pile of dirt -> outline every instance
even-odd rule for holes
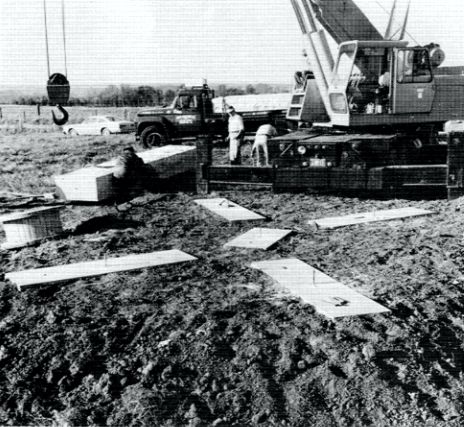
[[[464,423],[464,320],[463,201],[422,201],[357,199],[320,195],[230,191],[210,196],[225,197],[268,217],[265,227],[290,229],[295,232],[269,251],[223,248],[223,244],[253,227],[250,223],[226,224],[194,203],[194,194],[178,193],[165,198],[151,193],[133,200],[122,209],[111,206],[66,206],[61,217],[67,236],[13,252],[0,252],[1,272],[48,266],[176,248],[198,257],[197,262],[114,274],[19,292],[10,282],[0,281],[0,425],[17,425],[240,426],[245,425],[314,426],[374,425],[379,426],[458,426]],[[268,277],[249,267],[252,261],[296,257],[389,308],[392,314],[329,320],[295,298],[282,294]],[[320,217],[411,206],[435,211],[431,217],[374,223],[331,230],[317,230],[306,222]]]

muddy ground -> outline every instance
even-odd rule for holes
[[[359,199],[329,195],[291,194],[238,190],[210,194],[228,198],[267,217],[266,227],[291,228],[295,233],[268,251],[223,248],[223,243],[253,227],[247,223],[228,225],[193,203],[194,193],[145,194],[121,206],[66,206],[61,218],[68,235],[32,247],[1,253],[1,273],[18,270],[175,248],[199,257],[194,263],[113,274],[19,292],[11,282],[0,282],[0,425],[239,426],[458,426],[464,423],[464,322],[463,199],[422,201]],[[25,136],[14,135],[1,138],[0,150],[1,182],[7,191],[42,192],[53,191],[52,175],[113,157],[131,137],[64,138],[56,135]],[[392,314],[355,317],[332,321],[278,289],[268,277],[248,267],[252,261],[297,257],[389,308]],[[408,220],[367,224],[328,231],[314,229],[306,221],[318,217],[410,206],[434,210],[433,216]],[[3,211],[11,209],[5,197],[0,205]]]

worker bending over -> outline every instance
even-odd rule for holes
[[[264,124],[259,127],[256,133],[254,142],[252,147],[251,154],[253,160],[253,164],[257,166],[269,166],[268,141],[272,137],[277,135],[276,129],[270,124]],[[261,161],[260,150],[263,154],[263,161]]]
[[[144,187],[145,181],[147,177],[147,168],[142,159],[137,156],[133,147],[129,146],[124,148],[122,154],[117,158],[115,167],[113,169],[113,175],[115,186],[118,192],[118,196],[127,196],[131,193],[141,191]]]
[[[229,115],[228,126],[229,137],[228,135],[229,143],[229,157],[231,165],[237,165],[241,164],[241,155],[240,150],[245,134],[245,130],[243,120],[241,116],[235,112],[235,107],[229,106],[227,110]]]

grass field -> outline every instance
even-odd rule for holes
[[[18,105],[0,105],[2,116],[0,120],[0,130],[14,132],[16,132],[20,121],[26,125],[44,125],[43,130],[49,132],[59,131],[59,127],[53,124],[51,111],[52,113],[52,109],[59,118],[62,114],[55,107],[43,106],[40,109],[40,116],[36,106]],[[69,114],[69,123],[80,123],[86,118],[92,115],[111,115],[121,119],[134,120],[139,109],[135,107],[64,107]],[[25,130],[32,130],[30,128]]]

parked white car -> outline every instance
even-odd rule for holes
[[[77,124],[69,124],[62,126],[63,133],[70,135],[109,135],[115,133],[130,133],[135,131],[135,123],[130,121],[121,121],[112,116],[90,116],[81,123]]]

